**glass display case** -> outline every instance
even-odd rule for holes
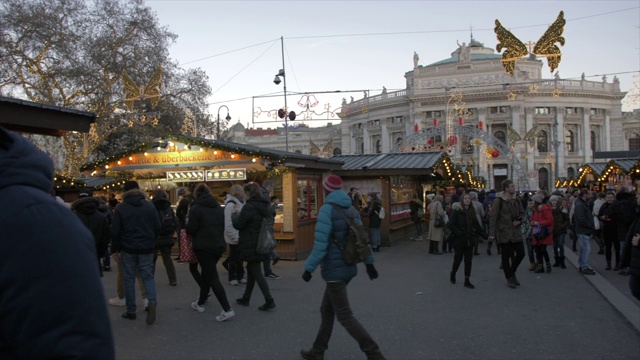
[[[393,176],[389,178],[391,183],[390,204],[390,217],[392,221],[409,217],[411,211],[410,206],[411,200],[417,188],[419,188],[420,184],[410,177],[404,176]]]
[[[311,221],[317,218],[319,208],[318,201],[318,186],[320,182],[320,178],[316,178],[312,179],[299,179],[297,182],[297,214],[299,222]]]

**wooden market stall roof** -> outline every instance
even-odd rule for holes
[[[18,132],[38,134],[54,136],[62,136],[68,131],[74,131],[87,133],[90,129],[90,125],[96,121],[96,115],[93,113],[23,100],[0,96],[0,125],[7,129]]]
[[[194,149],[199,149],[215,150],[242,155],[252,158],[259,158],[264,161],[265,167],[275,167],[280,166],[296,168],[324,169],[329,170],[340,169],[343,162],[333,159],[328,159],[292,152],[283,151],[227,141],[206,139],[183,135],[168,135],[163,138],[150,141],[100,160],[83,165],[80,170],[84,172],[91,171],[98,173],[110,168],[117,168],[120,163],[127,163],[126,159],[133,155],[156,151],[156,149],[168,150],[173,146],[175,153],[190,152]],[[190,163],[175,163],[163,167],[176,167],[207,166],[215,164],[218,160],[211,160],[203,159],[202,161]],[[138,166],[128,166],[132,169],[150,168],[155,166],[142,164]]]

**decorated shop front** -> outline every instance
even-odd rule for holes
[[[416,152],[414,153],[399,153],[334,156],[332,159],[344,162],[342,168],[333,172],[343,177],[344,190],[349,193],[353,187],[354,196],[359,197],[362,209],[366,208],[368,204],[367,199],[371,193],[376,193],[381,199],[387,215],[382,221],[381,228],[382,246],[391,246],[415,232],[415,227],[411,219],[411,202],[414,196],[424,202],[425,192],[445,193],[458,186],[464,186],[469,189],[478,189],[484,187],[484,181],[474,177],[470,169],[465,169],[454,165],[448,155],[444,152]],[[362,211],[364,222],[368,224],[368,216]]]
[[[140,183],[142,188],[150,193],[158,188],[169,191],[171,203],[177,203],[179,189],[192,189],[198,183],[206,183],[221,203],[232,185],[253,182],[261,183],[270,178],[275,184],[272,195],[278,199],[274,228],[278,245],[277,250],[281,258],[296,260],[306,258],[312,249],[316,218],[323,201],[322,182],[323,174],[340,168],[342,163],[334,159],[325,159],[301,154],[261,148],[249,145],[184,136],[167,136],[96,162],[84,165],[80,170],[93,176],[103,176],[119,179],[102,187],[105,191],[117,193],[121,191],[122,179],[134,179]]]
[[[578,178],[569,182],[568,185],[576,187],[599,191],[615,190],[621,185],[633,187],[640,192],[640,160],[636,159],[615,159],[608,162],[596,163],[589,163],[580,167]],[[560,183],[557,180],[556,184]]]

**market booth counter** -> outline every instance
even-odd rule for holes
[[[615,159],[607,162],[593,163],[588,163],[581,166],[579,170],[579,174],[578,178],[575,182],[576,187],[585,188],[596,191],[616,190],[620,185],[633,186],[638,192],[640,189],[640,159]]]
[[[80,170],[92,176],[106,176],[126,174],[142,183],[157,184],[154,188],[171,189],[189,188],[198,183],[206,183],[222,204],[225,197],[219,196],[229,191],[232,185],[255,181],[261,184],[266,179],[272,179],[275,185],[272,195],[278,198],[281,203],[277,206],[274,229],[278,245],[276,250],[282,259],[298,260],[306,258],[312,250],[317,213],[323,202],[322,179],[328,172],[341,168],[343,162],[333,159],[324,159],[307,155],[263,148],[225,141],[204,139],[181,135],[172,135],[161,139],[157,139],[99,161],[84,165]],[[172,192],[171,202],[176,203],[176,192]]]
[[[415,226],[411,219],[411,203],[413,196],[417,193],[419,200],[424,201],[424,192],[435,190],[438,185],[442,187],[470,183],[466,186],[477,188],[481,185],[470,172],[465,173],[455,167],[446,152],[412,152],[406,153],[371,154],[361,155],[339,155],[331,158],[345,163],[341,169],[333,172],[343,178],[344,188],[346,192],[355,187],[363,199],[364,208],[367,204],[367,195],[371,193],[377,193],[381,199],[387,214],[381,225],[381,242],[383,246],[390,246],[401,241],[411,235],[415,234]],[[368,225],[368,216],[363,211],[363,221]],[[425,233],[428,225],[423,222],[422,226]]]

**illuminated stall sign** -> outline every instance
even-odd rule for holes
[[[205,181],[204,171],[172,171],[166,173],[168,182],[201,182]]]
[[[215,170],[206,170],[206,181],[218,181],[239,180],[246,180],[246,169],[217,169]]]

